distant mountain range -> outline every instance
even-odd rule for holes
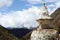
[[[4,28],[1,24],[0,27],[0,40],[22,40],[19,38],[21,38],[25,35],[31,31],[33,31],[25,28],[15,28],[11,29],[7,28],[9,29]]]
[[[25,35],[31,31],[32,31],[32,30],[25,28],[15,28],[11,29],[6,29],[15,36],[19,38],[23,37]]]

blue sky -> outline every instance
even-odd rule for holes
[[[53,13],[56,9],[60,7],[60,0],[53,0],[55,1],[51,0],[0,0],[0,24],[7,28],[9,27],[10,28],[24,28],[20,25],[24,25],[24,27],[29,28],[33,27],[31,28],[33,28],[39,25],[38,24],[36,21],[36,20],[39,16],[41,6],[42,8],[43,3],[46,3],[46,7],[48,8],[49,14]]]

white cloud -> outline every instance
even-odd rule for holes
[[[44,2],[47,2],[45,3],[50,2],[56,2],[58,0],[44,0]]]
[[[58,1],[54,4],[56,4],[57,8],[60,7],[60,1]]]
[[[41,2],[42,4],[42,0],[27,0],[28,3],[32,4],[36,4]]]
[[[56,9],[60,7],[60,0],[58,0],[53,4],[51,4],[47,6],[49,10],[50,14],[54,12]]]
[[[54,12],[59,7],[60,7],[60,0],[26,0],[29,4],[33,4],[34,5],[34,4],[42,4],[43,2],[46,3],[46,5],[48,9],[50,14]],[[48,4],[48,5],[47,5]]]
[[[39,11],[39,8],[32,6],[34,7],[21,11],[13,11],[9,13],[7,13],[4,15],[1,14],[0,17],[1,15],[0,20],[0,24],[6,27],[6,28],[10,27],[11,28],[22,28],[21,24],[22,25],[24,25],[24,27],[29,28],[31,28],[32,26],[32,28],[37,26],[39,24],[35,21],[39,14],[38,15]]]
[[[8,7],[12,4],[13,0],[0,0],[0,8]]]
[[[33,4],[43,3],[44,1],[44,3],[55,2],[60,0],[26,0],[28,3]]]

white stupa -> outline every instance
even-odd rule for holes
[[[57,40],[57,30],[54,29],[47,29],[47,28],[50,28],[50,25],[45,25],[45,24],[48,24],[50,20],[53,19],[49,16],[48,11],[45,5],[45,4],[41,8],[39,19],[37,20],[39,22],[39,25],[37,29],[32,31],[32,33],[31,33],[31,40]],[[51,27],[52,27],[52,26]]]

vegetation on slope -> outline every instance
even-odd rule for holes
[[[2,26],[0,24],[0,40],[20,40],[18,38],[14,36],[10,33]]]

